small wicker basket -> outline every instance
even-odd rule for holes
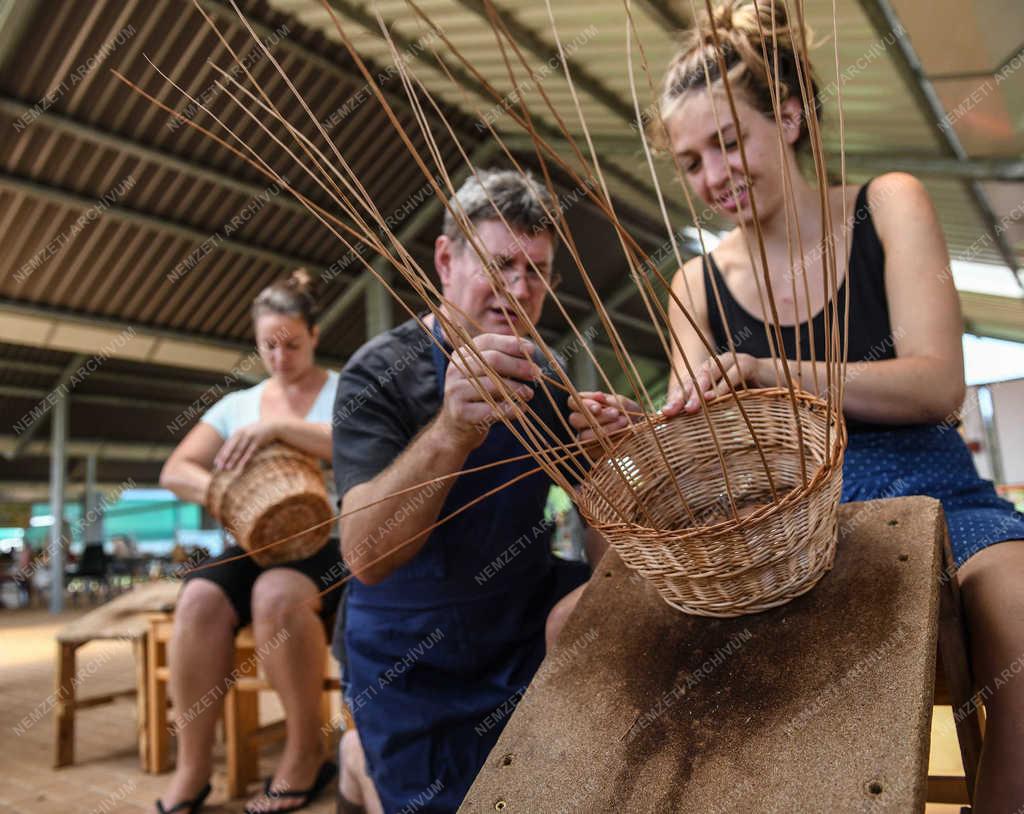
[[[796,393],[808,484],[801,483],[800,447],[792,404],[787,389],[745,389],[738,393],[764,455],[779,499],[774,501],[762,458],[732,395],[709,402],[709,411],[728,471],[738,517],[733,515],[719,455],[704,414],[681,415],[652,424],[639,424],[612,452],[593,466],[578,492],[578,506],[589,523],[606,536],[625,564],[649,580],[668,604],[683,612],[703,616],[732,617],[776,607],[811,589],[833,564],[837,534],[837,514],[842,484],[842,451],[845,446],[845,428],[835,418],[828,442],[834,453],[826,467],[826,426],[831,417],[824,401],[804,392]]]
[[[259,565],[266,566],[303,559],[313,555],[325,545],[330,535],[332,512],[320,467],[316,459],[283,443],[272,443],[255,453],[242,470],[218,470],[212,477],[205,504],[211,513]],[[299,535],[278,545],[267,547],[293,535]]]

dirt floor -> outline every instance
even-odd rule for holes
[[[56,770],[52,768],[54,728],[52,705],[56,659],[54,635],[58,629],[85,611],[70,611],[56,618],[41,610],[0,611],[0,757],[0,814],[73,814],[114,814],[118,812],[151,812],[168,776],[144,774],[139,766],[135,728],[135,699],[125,697],[105,706],[83,710],[76,715],[75,765]],[[130,645],[118,642],[92,642],[78,651],[78,671],[84,678],[78,690],[84,696],[131,688],[136,680]],[[218,744],[213,792],[203,810],[241,813],[246,799],[226,800],[225,762],[222,748]],[[262,694],[261,719],[270,721],[281,716],[272,694]],[[305,810],[319,814],[336,811],[333,794],[325,793],[316,804]],[[269,747],[260,764],[263,774],[272,773],[277,752]],[[38,718],[36,723],[16,733],[25,717]],[[39,709],[47,711],[42,717],[32,713]]]
[[[85,611],[70,611],[56,618],[41,610],[4,610],[0,612],[0,754],[3,768],[0,774],[0,814],[53,814],[57,812],[92,814],[153,811],[153,801],[163,789],[167,776],[143,774],[139,767],[135,734],[135,707],[133,698],[124,698],[106,706],[80,711],[76,717],[76,765],[56,770],[51,768],[53,753],[53,714],[46,708],[54,689],[55,631]],[[79,667],[95,662],[79,689],[85,696],[132,687],[135,674],[129,645],[117,642],[93,642],[79,651]],[[938,709],[933,723],[932,772],[950,774],[960,772],[960,765],[950,709]],[[223,751],[218,747],[218,770],[214,778],[214,790],[206,808],[212,811],[241,812],[245,799],[226,800]],[[280,716],[272,695],[265,695],[261,716],[268,721]],[[308,811],[318,814],[334,811],[334,796],[326,795]],[[958,814],[959,806],[930,805],[927,814]],[[263,774],[271,773],[277,753],[269,749],[262,759]],[[27,715],[39,719],[18,734],[19,725]],[[31,713],[40,709],[47,712],[40,717]]]

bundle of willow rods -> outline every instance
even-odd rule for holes
[[[763,313],[769,316],[769,342],[778,371],[778,387],[755,389],[729,383],[729,393],[711,402],[700,395],[700,413],[661,420],[627,349],[582,261],[549,170],[553,167],[575,182],[613,230],[677,382],[694,377],[694,369],[672,327],[662,294],[696,331],[711,357],[716,349],[696,324],[692,310],[620,221],[580,104],[549,0],[544,1],[585,146],[580,146],[552,105],[537,74],[489,2],[489,24],[507,69],[511,96],[494,88],[413,0],[406,0],[411,12],[507,112],[505,119],[529,137],[554,205],[547,214],[588,295],[630,393],[646,410],[634,427],[613,437],[584,412],[597,438],[598,460],[590,467],[579,445],[563,446],[527,402],[500,418],[545,473],[572,496],[583,514],[605,534],[626,563],[651,581],[668,603],[685,612],[724,616],[752,612],[776,605],[809,589],[831,564],[835,548],[837,510],[846,437],[841,414],[847,325],[838,325],[836,250],[830,238],[833,215],[826,195],[821,198],[824,250],[823,275],[827,300],[824,398],[801,390],[783,370],[781,331],[756,208],[750,244],[757,246],[764,279],[757,282]],[[465,324],[471,324],[399,241],[358,176],[274,56],[232,0],[238,19],[304,111],[301,123],[288,120],[198,1],[194,4],[236,64],[231,70],[215,65],[221,97],[251,120],[294,162],[290,174],[310,178],[333,203],[329,209],[308,198],[225,123],[225,118],[161,73],[217,130],[180,115],[181,121],[223,146],[296,197],[434,339],[419,315],[394,288],[391,274],[378,270],[364,255],[384,258],[440,324],[452,345],[472,357],[492,381],[494,393],[478,385],[480,397],[493,406],[516,399],[471,343]],[[496,293],[502,285],[473,227],[454,199],[456,183],[445,163],[430,117],[454,139],[469,174],[478,172],[443,111],[400,53],[382,17],[377,16],[427,152],[422,156],[327,0],[320,0],[343,45],[411,157],[480,257]],[[633,69],[632,47],[636,43],[652,95],[654,88],[628,0],[624,0],[626,63],[636,116],[636,133],[647,162],[671,248],[680,267],[682,258],[654,164]],[[534,397],[556,400],[580,396],[548,345],[512,297],[508,306],[553,370]],[[801,87],[819,188],[828,186],[820,130],[807,79]],[[605,390],[612,391],[611,379],[554,291],[548,297],[596,369]],[[553,117],[565,143],[554,145],[539,132],[528,99],[536,99]],[[481,110],[470,103],[509,165],[522,171],[523,165]],[[673,167],[695,224],[701,225],[675,157]],[[792,19],[803,21],[802,0],[778,0]],[[719,50],[718,57],[731,114],[736,116],[730,81]],[[119,78],[174,116],[175,112],[118,73]],[[441,59],[437,62],[452,83],[458,84]],[[463,362],[440,348],[455,365]]]

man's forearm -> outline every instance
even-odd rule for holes
[[[451,478],[408,491],[412,487],[458,471],[462,468],[470,450],[445,434],[436,420],[420,433],[394,463],[374,479],[350,489],[343,499],[341,527],[342,552],[347,565],[358,579],[370,585],[381,581],[419,552],[429,536],[425,531],[435,523],[455,478]]]

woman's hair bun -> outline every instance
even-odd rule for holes
[[[722,81],[723,68],[731,87],[744,92],[748,101],[764,114],[773,116],[773,91],[777,82],[779,90],[778,104],[792,97],[800,100],[805,112],[801,126],[801,134],[795,146],[799,149],[810,142],[804,95],[810,99],[819,121],[823,112],[817,81],[804,54],[812,39],[810,29],[788,18],[785,3],[780,0],[721,0],[708,11],[702,8],[692,27],[683,34],[680,49],[671,62],[664,81],[661,99],[661,121],[671,115],[681,97],[691,90],[701,89]],[[659,127],[653,130],[652,135],[659,133]],[[800,86],[810,84],[809,90]]]
[[[301,317],[312,331],[315,325],[319,310],[314,290],[315,284],[313,277],[306,268],[298,268],[291,272],[288,277],[276,281],[262,290],[253,303],[252,312],[254,321],[265,312]]]

